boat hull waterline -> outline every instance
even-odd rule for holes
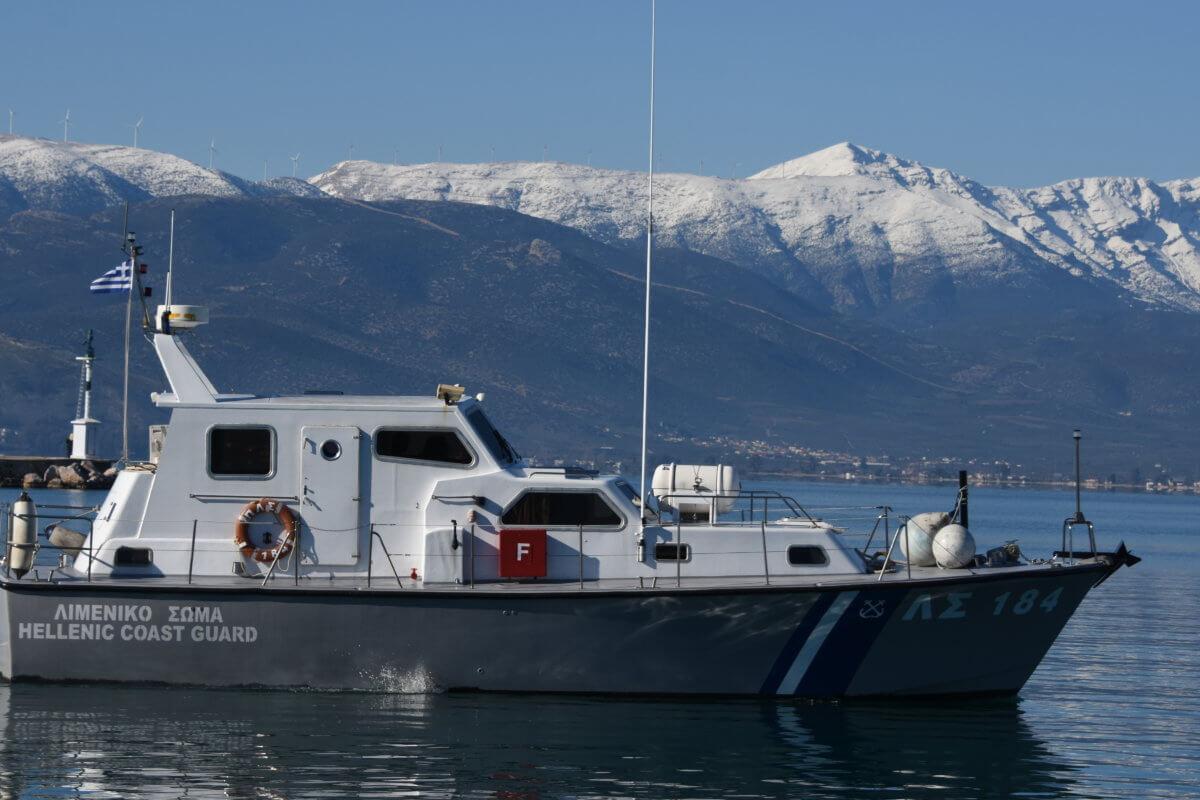
[[[886,580],[823,586],[585,590],[516,587],[505,591],[463,587],[451,590],[366,588],[138,586],[113,582],[77,584],[0,579],[0,677],[10,680],[113,681],[198,685],[406,691],[454,690],[847,697],[1015,693],[1023,686],[1090,588],[1120,564],[1103,554],[1088,561],[1056,568],[914,581]]]

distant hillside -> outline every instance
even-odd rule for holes
[[[324,198],[174,198],[137,203],[130,209],[161,292],[168,212],[178,209],[176,296],[212,307],[212,324],[192,334],[191,347],[221,390],[265,392],[340,389],[352,392],[423,393],[448,380],[488,394],[487,405],[518,447],[546,462],[553,457],[631,463],[636,456],[640,405],[641,254],[602,245],[575,230],[508,211],[448,202],[357,203]],[[965,458],[983,455],[1046,468],[1069,465],[1069,428],[1088,428],[1091,462],[1125,472],[1148,459],[1195,463],[1189,432],[1200,394],[1197,378],[1173,372],[1147,349],[1185,351],[1200,345],[1190,314],[1148,313],[1016,317],[1009,328],[959,326],[956,333],[903,334],[810,305],[749,270],[710,257],[664,248],[657,261],[651,394],[654,457],[750,460],[730,440],[826,448],[852,453]],[[121,297],[88,295],[88,282],[116,260],[122,211],[115,208],[85,219],[41,212],[18,213],[0,226],[0,398],[0,427],[19,431],[23,450],[58,452],[74,404],[76,356],[86,328],[96,328],[98,408],[110,449],[118,445]],[[133,387],[135,453],[144,449],[144,425],[157,419],[145,397],[162,383],[148,347],[139,341]]]

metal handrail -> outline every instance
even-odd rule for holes
[[[89,559],[88,580],[91,581],[91,552],[95,521],[95,515],[99,510],[99,506],[89,506],[44,504],[36,506],[36,511],[49,510],[69,511],[80,512],[70,516],[50,515],[38,513],[21,516],[35,521],[35,529],[40,527],[32,544],[14,544],[11,540],[11,519],[14,515],[11,503],[2,503],[0,507],[0,530],[5,542],[5,575],[11,579],[11,560],[14,547],[33,550],[34,560],[42,549],[64,551],[61,547],[48,542],[47,532],[50,528],[66,522],[77,521],[85,522],[88,529],[85,537]],[[50,520],[51,524],[42,527],[38,520]],[[41,538],[46,538],[47,542],[43,544]]]
[[[371,588],[373,567],[373,559],[374,541],[377,539],[384,551],[389,565],[399,588],[404,588],[399,575],[395,568],[393,560],[381,535],[372,526],[370,530],[371,543],[369,549],[368,560],[367,583],[367,588]]]
[[[301,537],[300,520],[296,519],[293,523],[289,533],[289,538],[294,545],[288,556],[296,556],[293,560],[294,572],[294,585],[298,585],[300,554],[301,556]],[[266,586],[272,577],[276,566],[282,557],[283,549],[282,544],[275,546],[275,552],[270,566],[263,580],[262,586]]]
[[[761,529],[763,556],[764,584],[770,585],[769,561],[767,545],[766,532],[767,523],[765,517],[761,522]]]
[[[863,547],[864,554],[870,547],[880,522],[884,521],[884,542],[888,541],[889,537],[887,520],[889,514],[892,510],[891,506],[882,505],[880,506],[874,506],[880,513],[876,516],[874,524]]]
[[[768,513],[769,502],[773,500],[781,504],[781,510],[785,510],[795,516],[801,516],[813,523],[819,521],[792,497],[773,490],[741,490],[734,492],[705,492],[699,493],[685,491],[659,495],[658,499],[672,506],[671,499],[693,500],[702,499],[708,501],[710,506],[710,522],[714,524],[718,522],[715,511],[718,500],[746,501],[749,509],[741,509],[744,516],[746,510],[750,511],[750,519],[742,522],[754,522],[756,502],[761,500],[764,515]]]
[[[253,501],[260,499],[265,496],[263,494],[249,495],[230,495],[206,493],[188,493],[189,499],[208,500]],[[296,496],[272,496],[280,502],[289,502],[300,503],[300,498]]]
[[[1094,531],[1094,524],[1088,520],[1079,518],[1082,514],[1064,519],[1062,533],[1062,550],[1060,551],[1070,564],[1075,562],[1076,554],[1074,547],[1074,529],[1076,525],[1086,525],[1088,532],[1090,552],[1093,557],[1097,555]]]

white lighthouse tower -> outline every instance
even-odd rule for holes
[[[76,357],[76,360],[82,362],[79,397],[76,416],[72,423],[70,459],[89,460],[96,457],[95,451],[96,429],[100,422],[91,417],[92,362],[94,361],[93,332],[89,330],[85,345],[85,356]]]

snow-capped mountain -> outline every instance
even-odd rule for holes
[[[988,187],[959,175],[844,142],[738,180],[682,174],[659,174],[655,186],[656,242],[719,257],[760,271],[803,293],[819,295],[846,311],[877,312],[943,287],[942,301],[951,303],[961,286],[991,284],[1033,288],[1070,276],[1145,303],[1169,308],[1200,310],[1200,179],[1159,184],[1142,178],[1087,178],[1029,190]],[[432,199],[494,205],[571,226],[610,244],[644,237],[645,175],[556,163],[388,165],[354,160],[340,163],[309,181],[329,195],[362,200]]]
[[[1140,178],[1086,178],[1028,190],[984,186],[958,174],[845,142],[736,180],[669,172],[655,177],[656,243],[720,258],[754,270],[813,301],[861,315],[901,317],[949,311],[968,314],[1038,297],[1048,309],[1070,292],[1082,305],[1138,302],[1165,308],[1200,312],[1200,178],[1159,183]],[[364,161],[345,161],[306,182],[285,177],[258,184],[169,155],[141,149],[0,135],[0,216],[31,209],[83,215],[126,200],[182,195],[218,196],[323,195],[362,201],[446,200],[500,207],[569,226],[607,244],[637,243],[645,234],[645,174],[558,163],[508,163],[391,165]]]
[[[0,212],[6,216],[25,209],[49,210],[77,215],[91,213],[113,204],[165,196],[198,195],[233,197],[287,194],[315,195],[321,193],[306,182],[283,178],[263,183],[250,182],[221,171],[206,169],[176,156],[148,150],[122,146],[65,142],[0,134]]]

